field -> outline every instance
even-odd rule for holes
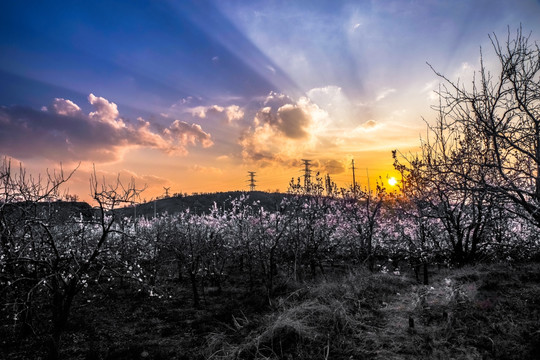
[[[383,192],[338,197],[308,194],[268,195],[237,194],[196,213],[189,206],[174,211],[152,212],[152,204],[145,204],[143,215],[129,216],[133,208],[116,208],[124,193],[106,186],[95,196],[101,207],[93,208],[80,203],[32,201],[4,203],[0,208],[0,319],[1,355],[7,359],[441,359],[533,359],[540,347],[540,243],[536,226],[525,217],[503,212],[503,205],[463,203],[425,206],[425,202]],[[178,203],[179,199],[166,199],[166,203]],[[181,201],[203,202],[191,197]]]
[[[139,291],[128,285],[115,284],[112,289],[106,288],[81,294],[73,309],[74,314],[64,334],[63,357],[73,359],[420,359],[533,359],[540,351],[540,265],[536,263],[519,265],[506,264],[469,266],[461,269],[430,269],[433,275],[431,285],[419,285],[411,274],[377,273],[356,269],[306,282],[280,284],[279,294],[268,303],[262,288],[247,291],[228,280],[221,293],[207,286],[199,309],[193,308],[190,293],[179,283],[162,284],[150,293]],[[14,338],[3,338],[2,345],[4,359],[36,359],[47,350],[34,340],[20,342]]]

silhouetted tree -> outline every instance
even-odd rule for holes
[[[460,81],[453,81],[437,72],[444,82],[438,93],[441,102],[437,109],[441,117],[437,131],[454,138],[447,151],[460,153],[459,164],[445,163],[445,174],[451,175],[466,185],[468,191],[474,192],[478,196],[486,192],[497,197],[499,202],[509,202],[514,204],[517,208],[511,209],[540,227],[540,49],[537,43],[531,41],[531,35],[524,35],[520,26],[513,38],[509,29],[506,41],[502,44],[495,34],[490,37],[497,62],[497,69],[490,72],[481,53],[480,69],[475,75],[470,86]],[[444,139],[438,138],[439,144]]]
[[[47,200],[58,193],[59,187],[67,181],[73,173],[66,175],[62,171],[48,174],[46,178],[28,176],[22,166],[18,172],[12,171],[10,161],[4,160],[0,170],[0,195],[2,199],[0,206],[0,234],[1,238],[0,261],[2,308],[13,321],[13,329],[22,328],[22,334],[36,331],[35,326],[40,326],[48,339],[48,358],[56,360],[59,356],[61,336],[67,324],[75,296],[89,284],[90,280],[114,266],[117,253],[115,248],[110,246],[111,238],[116,233],[114,209],[119,205],[129,203],[139,192],[133,182],[125,187],[119,180],[114,184],[107,184],[99,182],[94,172],[91,178],[91,195],[98,204],[98,214],[92,219],[86,219],[82,216],[66,219],[59,211],[51,211]],[[39,321],[32,316],[38,313],[43,317]]]

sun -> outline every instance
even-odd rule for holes
[[[388,179],[388,184],[391,186],[395,186],[397,183],[397,179],[396,181],[395,177],[392,177]]]

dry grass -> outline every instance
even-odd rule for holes
[[[456,359],[533,359],[540,351],[540,266],[534,264],[515,269],[504,265],[471,267],[457,270],[443,271],[434,277],[432,284],[425,286],[416,284],[406,277],[386,274],[354,273],[341,278],[309,285],[277,301],[276,309],[248,331],[236,330],[241,336],[234,337],[229,334],[213,334],[206,339],[213,352],[206,355],[210,359]],[[215,351],[220,348],[228,351]]]
[[[329,359],[372,356],[374,352],[371,345],[375,345],[369,334],[375,334],[383,325],[384,320],[380,312],[381,306],[398,292],[411,286],[411,281],[391,275],[362,272],[349,275],[345,277],[307,286],[284,297],[276,300],[276,307],[273,312],[265,317],[260,326],[243,336],[245,340],[235,345],[231,345],[232,336],[228,338],[220,334],[211,334],[208,338],[208,359]]]
[[[91,302],[81,301],[65,338],[65,357],[75,359],[217,359],[221,360],[242,359],[467,359],[535,359],[540,352],[540,263],[519,266],[493,265],[434,271],[431,285],[419,285],[406,275],[381,274],[359,271],[312,283],[289,284],[281,297],[273,299],[270,307],[260,308],[265,301],[264,292],[247,293],[236,288],[224,289],[224,294],[206,297],[204,309],[192,309],[189,291],[182,290],[171,297],[115,296],[92,297]],[[34,358],[40,350],[29,346],[23,351],[0,352],[0,357],[19,359]]]

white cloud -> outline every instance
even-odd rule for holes
[[[231,105],[226,108],[226,113],[228,121],[228,123],[232,123],[234,121],[241,120],[244,116],[245,115],[243,110],[237,105]]]
[[[397,91],[396,90],[396,89],[391,88],[389,89],[385,89],[378,93],[376,97],[376,101],[379,101],[385,98],[389,95]]]
[[[62,98],[55,98],[50,108],[45,108],[42,110],[50,110],[50,111],[60,115],[69,115],[73,116],[81,114],[81,110],[79,106],[74,103],[70,100],[66,100]]]
[[[208,118],[215,117],[228,124],[232,124],[236,121],[241,120],[244,116],[244,111],[240,106],[236,105],[232,105],[225,107],[217,105],[212,105],[210,106],[199,106],[188,109],[188,111],[192,116],[202,118]]]
[[[183,121],[175,120],[164,132],[169,138],[169,140],[179,145],[179,150],[184,153],[186,145],[194,145],[199,142],[206,148],[212,146],[213,142],[210,135],[202,130],[201,126],[197,124],[190,124]]]
[[[106,99],[102,97],[97,97],[91,93],[88,97],[88,102],[95,107],[96,111],[89,114],[89,118],[109,124],[117,128],[125,127],[125,125],[121,119],[118,119],[119,113],[116,103],[110,102]]]

